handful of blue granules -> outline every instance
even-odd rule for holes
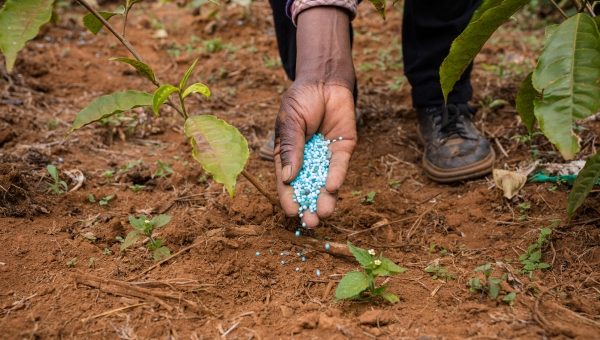
[[[331,154],[328,145],[336,140],[331,141],[324,138],[323,134],[315,134],[305,145],[303,157],[303,164],[297,176],[290,184],[294,189],[294,201],[299,204],[299,217],[303,217],[304,211],[316,212],[317,208],[317,199],[321,189],[325,186],[329,169]],[[343,139],[340,136],[338,140]]]

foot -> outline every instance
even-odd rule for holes
[[[417,110],[419,122],[419,136],[425,146],[424,154],[422,163],[428,177],[435,181],[445,183],[465,180],[483,176],[491,172],[495,158],[495,154],[488,141],[476,128],[472,122],[472,117],[475,111],[466,104],[448,104],[445,110],[443,106],[423,108]]]

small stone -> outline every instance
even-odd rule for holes
[[[393,312],[385,310],[370,310],[365,312],[359,316],[359,323],[365,325],[378,326],[382,326],[394,322],[395,318]]]
[[[256,256],[260,256],[261,254],[261,253],[257,251],[256,254]]]
[[[328,242],[326,243],[325,244],[325,249],[326,251],[330,251],[331,247],[330,243]]]
[[[300,230],[296,230],[295,232],[295,236],[297,237],[301,236],[301,234]]]
[[[317,277],[320,277],[321,276],[321,272],[320,269],[316,269],[315,273]]]
[[[295,269],[296,272],[299,272],[300,270],[299,266],[298,268],[297,266]]]
[[[301,259],[302,262],[306,262],[306,257],[304,256],[302,256]]]

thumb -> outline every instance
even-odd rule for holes
[[[305,140],[306,125],[299,115],[290,114],[283,112],[279,114],[276,121],[275,134],[275,157],[280,157],[281,175],[281,180],[288,185],[297,175],[302,165]]]

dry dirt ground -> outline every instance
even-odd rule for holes
[[[96,96],[124,89],[154,90],[126,66],[107,59],[128,54],[104,31],[94,37],[79,24],[83,11],[72,6],[59,9],[59,22],[49,25],[21,52],[14,75],[0,77],[0,328],[3,338],[258,338],[478,338],[600,338],[600,246],[598,193],[594,191],[576,218],[569,223],[565,216],[567,185],[528,184],[513,201],[504,199],[489,177],[456,185],[439,185],[427,179],[420,166],[421,150],[416,141],[416,120],[402,72],[399,38],[400,10],[391,11],[385,23],[364,3],[356,20],[355,55],[361,94],[358,107],[365,114],[359,142],[335,215],[309,236],[323,242],[351,242],[383,252],[408,271],[389,280],[389,289],[401,298],[393,305],[378,301],[337,302],[332,295],[343,273],[357,268],[355,261],[308,247],[292,235],[297,221],[285,219],[247,180],[240,178],[235,198],[230,198],[219,185],[206,176],[190,156],[190,148],[181,134],[181,120],[167,109],[159,119],[143,108],[102,125],[89,126],[64,138],[76,113]],[[176,83],[193,58],[201,56],[194,80],[208,83],[214,94],[212,100],[192,99],[192,112],[215,114],[238,127],[249,141],[253,152],[247,169],[274,193],[272,164],[258,159],[256,151],[272,126],[278,107],[278,97],[289,84],[279,64],[269,6],[258,0],[248,10],[229,4],[214,12],[209,4],[198,13],[169,4],[144,3],[133,11],[128,36],[163,82]],[[529,145],[514,138],[526,134],[514,111],[514,97],[519,81],[531,70],[544,33],[537,18],[520,16],[495,35],[478,58],[473,79],[479,111],[476,124],[495,142],[498,168],[514,169],[532,163],[534,156],[543,161],[559,160],[550,145],[538,136]],[[120,253],[118,238],[129,232],[128,215],[161,213],[172,215],[172,222],[159,233],[173,253],[195,245],[170,261],[143,274],[155,262],[142,244]],[[495,263],[495,277],[507,272],[510,283],[503,287],[518,294],[512,306],[469,291],[466,281],[477,275],[472,269],[485,263]],[[554,224],[555,228],[542,257],[552,268],[535,272],[532,279],[522,273],[518,257],[537,238],[540,228]],[[47,163],[56,164],[66,180],[67,172],[78,168],[86,177],[81,189],[62,195],[47,194]],[[599,123],[591,121],[584,126],[584,155],[598,146]],[[435,260],[455,276],[449,281],[435,280],[422,269]],[[164,177],[154,176],[158,160],[171,165],[174,173]],[[152,38],[162,28],[169,38]],[[376,223],[388,220],[389,226],[371,229]],[[305,252],[308,261],[302,263],[296,253]],[[106,206],[97,200],[113,195]],[[372,203],[364,198],[374,191]]]

